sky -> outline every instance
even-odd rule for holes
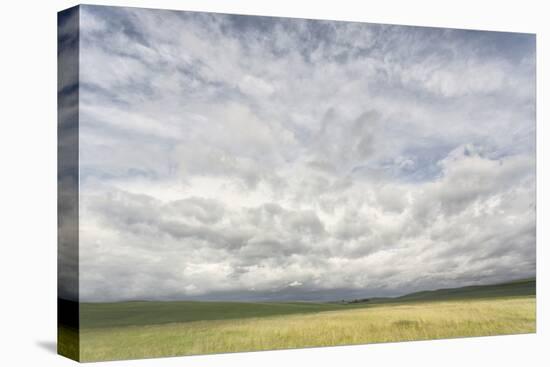
[[[80,6],[79,153],[80,187],[79,242],[80,301],[200,299],[204,300],[329,300],[398,295],[420,290],[499,282],[535,276],[535,35],[525,34],[158,10],[88,6]]]

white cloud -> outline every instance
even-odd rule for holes
[[[331,22],[253,18],[245,22],[241,17],[207,14],[84,6],[82,15],[81,136],[81,249],[81,298],[105,300],[147,298],[279,298],[295,289],[341,296],[358,291],[368,295],[409,292],[418,289],[505,280],[535,274],[534,93],[533,37],[499,34],[485,40],[486,33]],[[499,44],[518,49],[512,58]]]

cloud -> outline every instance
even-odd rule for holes
[[[83,6],[81,16],[80,144],[80,295],[83,300],[153,299],[325,299],[406,293],[422,289],[501,281],[535,274],[535,197],[534,36],[526,35],[338,22],[88,6]]]

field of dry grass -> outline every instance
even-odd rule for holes
[[[421,302],[412,303],[371,305],[367,307],[314,313],[225,320],[198,321],[136,326],[126,326],[81,330],[81,361],[93,361],[199,354],[250,351],[405,341],[510,334],[535,332],[536,301],[532,296],[504,298]]]

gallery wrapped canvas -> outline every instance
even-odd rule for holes
[[[535,122],[535,35],[529,34],[131,8],[82,5],[58,13],[58,352],[79,362],[467,337],[535,332],[536,217]]]

